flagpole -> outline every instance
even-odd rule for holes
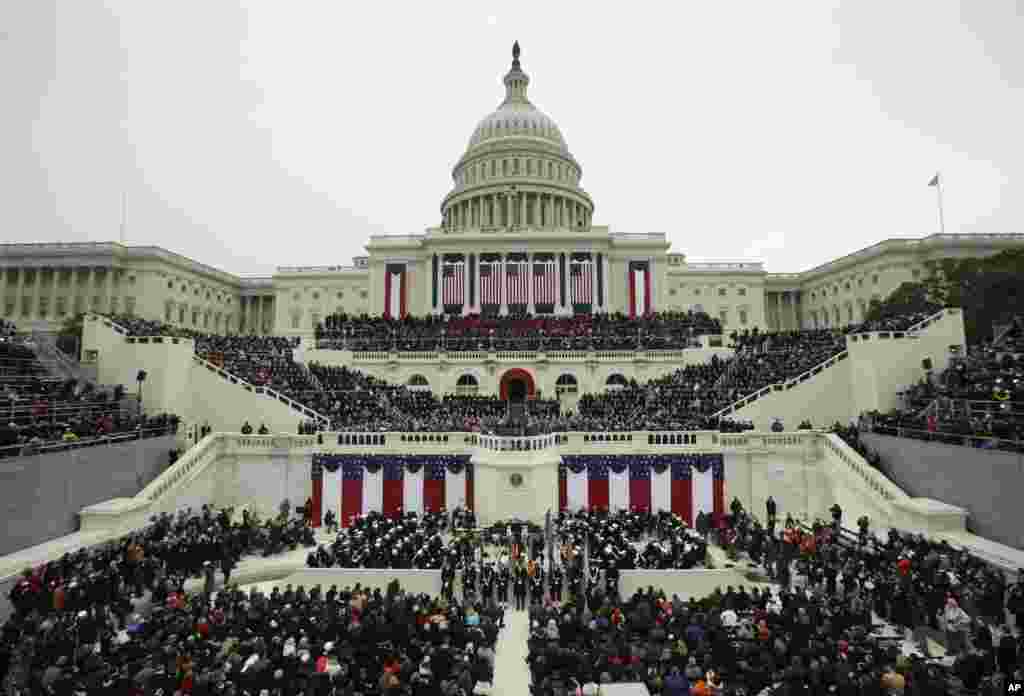
[[[940,173],[936,173],[936,179],[937,199],[940,228],[940,234],[944,234],[944,217],[942,191],[942,182]]]
[[[121,245],[124,245],[126,240],[126,202],[127,194],[123,189],[121,197],[121,211],[119,233],[119,240]]]

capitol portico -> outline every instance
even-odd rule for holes
[[[558,125],[528,100],[529,77],[522,68],[518,43],[514,46],[512,66],[503,78],[504,98],[495,110],[479,121],[452,170],[453,187],[440,202],[440,222],[421,233],[374,235],[352,264],[280,268],[270,277],[239,277],[161,248],[107,243],[0,244],[0,315],[26,328],[51,329],[69,317],[86,312],[130,314],[204,332],[309,335],[326,316],[336,313],[402,316],[528,313],[566,316],[596,312],[703,311],[720,320],[726,332],[756,327],[777,330],[848,325],[862,320],[872,300],[882,300],[902,283],[922,278],[928,262],[939,258],[988,255],[1024,243],[1024,235],[933,235],[918,239],[890,239],[801,273],[768,273],[758,261],[695,263],[672,251],[664,233],[622,233],[594,223],[595,203],[581,185],[583,170]]]

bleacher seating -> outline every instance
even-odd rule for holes
[[[680,349],[695,346],[696,336],[721,333],[721,324],[704,313],[680,312],[675,313],[658,313],[632,319],[623,315],[590,315],[559,318],[551,317],[511,316],[498,318],[477,316],[452,318],[434,317],[394,319],[349,316],[342,314],[328,316],[316,329],[317,347],[358,351],[421,351],[592,350]]]
[[[871,413],[872,426],[876,432],[969,446],[1020,452],[1024,442],[1024,355],[1016,351],[1020,328],[1019,322],[1015,322],[998,343],[971,346],[965,355],[953,357],[947,370],[924,379],[904,390],[902,408],[885,414]]]

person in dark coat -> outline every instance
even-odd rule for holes
[[[1005,625],[1001,627],[1001,636],[998,647],[997,654],[999,667],[1001,671],[1008,674],[1012,674],[1018,663],[1018,643],[1008,626]]]

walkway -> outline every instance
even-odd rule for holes
[[[505,695],[528,696],[530,680],[529,670],[526,662],[530,629],[528,612],[508,609],[505,616],[505,628],[500,632],[495,651],[495,681],[490,693]]]

